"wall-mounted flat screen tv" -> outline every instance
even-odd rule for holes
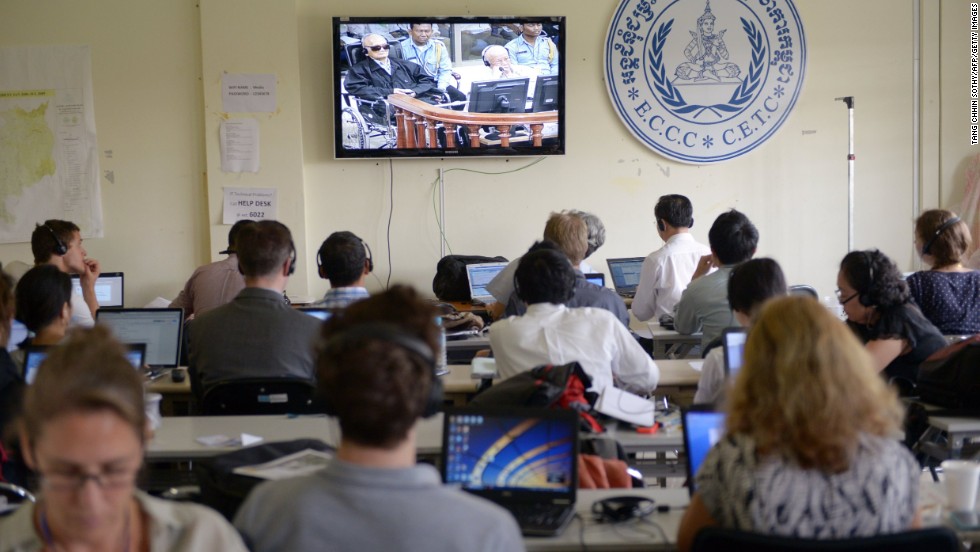
[[[399,157],[530,156],[565,154],[565,17],[336,17],[332,19],[335,153],[338,159]]]

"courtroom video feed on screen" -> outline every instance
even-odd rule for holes
[[[546,17],[523,21],[502,17],[441,18],[401,20],[378,18],[333,18],[334,53],[333,60],[335,151],[337,158],[484,155],[543,155],[564,153],[564,17]]]

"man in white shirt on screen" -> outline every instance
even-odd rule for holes
[[[689,283],[702,257],[711,253],[710,248],[697,242],[689,232],[693,224],[693,208],[689,199],[681,194],[662,195],[655,207],[655,213],[658,235],[665,243],[661,248],[651,253],[643,262],[640,278],[632,304],[632,313],[640,320],[659,319],[662,315],[672,314],[675,306]]]
[[[32,251],[36,265],[49,264],[68,274],[78,274],[82,292],[81,296],[74,292],[71,296],[71,326],[88,327],[94,325],[94,316],[99,307],[94,285],[100,274],[100,266],[97,260],[88,258],[78,226],[70,221],[51,219],[35,227],[31,239]]]

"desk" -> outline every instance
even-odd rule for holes
[[[185,376],[184,381],[177,383],[171,379],[171,370],[166,370],[163,376],[146,384],[145,389],[147,393],[160,393],[162,397],[160,411],[162,416],[168,416],[188,415],[194,412],[196,401],[191,389],[190,379],[186,372],[186,366],[172,370],[184,370]]]
[[[480,381],[472,378],[472,370],[470,364],[453,364],[448,366],[450,373],[442,377],[445,402],[450,403],[455,406],[462,406],[466,404],[472,396],[479,390]]]
[[[588,551],[639,550],[674,550],[679,526],[689,499],[688,489],[670,489],[646,488],[642,489],[582,490],[577,493],[576,511],[581,518],[573,520],[560,536],[552,537],[525,537],[524,542],[529,552],[540,551],[579,551],[587,549],[581,545],[583,539]],[[671,511],[664,513],[653,512],[643,520],[632,520],[618,524],[598,523],[591,514],[592,504],[598,500],[623,495],[648,497],[656,501],[656,505],[671,505]],[[654,523],[660,526],[668,540],[664,542]]]
[[[929,416],[929,422],[930,426],[920,438],[917,444],[921,451],[936,459],[941,460],[952,458],[960,458],[963,452],[964,442],[970,439],[980,437],[980,418]],[[938,436],[939,432],[946,432],[947,436],[946,440],[934,440],[933,438]]]
[[[464,339],[452,340],[446,340],[446,346],[447,360],[449,364],[464,364],[469,363],[478,351],[485,349],[490,349],[489,337],[485,334]]]
[[[667,329],[660,326],[658,322],[649,322],[648,326],[653,342],[653,356],[655,360],[682,358],[688,357],[701,343],[702,334],[698,333],[689,335],[683,335],[674,330]],[[697,358],[696,354],[693,358]]]

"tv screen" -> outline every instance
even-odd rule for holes
[[[333,60],[335,155],[338,159],[392,157],[427,157],[545,155],[564,154],[565,17],[539,17],[524,19],[509,17],[334,17],[332,23],[334,46]]]

